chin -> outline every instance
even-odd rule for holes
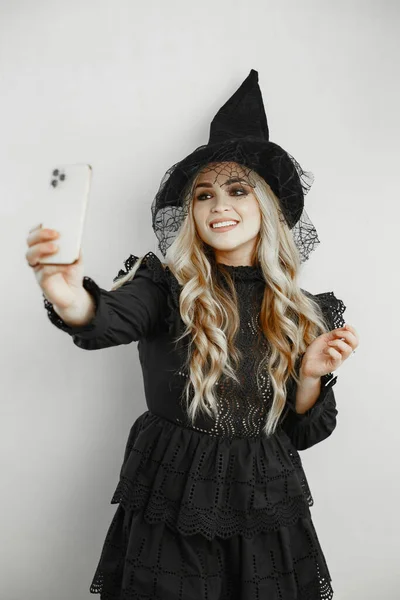
[[[221,250],[233,250],[237,248],[243,244],[243,242],[234,241],[230,242],[225,241],[225,242],[218,243],[213,242],[213,243],[209,242],[208,245],[216,249]]]

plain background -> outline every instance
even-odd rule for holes
[[[211,118],[253,69],[258,71],[272,140],[282,146],[316,177],[305,205],[322,242],[303,267],[300,285],[313,293],[332,291],[347,304],[346,319],[360,335],[360,349],[337,370],[338,425],[331,438],[301,454],[314,498],[313,520],[332,575],[335,600],[395,600],[399,595],[398,568],[400,549],[398,462],[399,427],[397,310],[399,294],[399,94],[400,8],[396,1],[261,0],[190,3],[184,1],[70,0],[66,2],[3,0],[0,5],[1,256],[3,265],[2,308],[1,528],[0,597],[5,600],[89,600],[89,588],[116,505],[111,505],[130,425],[146,408],[136,343],[96,352],[83,351],[48,321],[39,288],[25,260],[27,232],[38,222],[37,205],[53,164],[88,162],[93,166],[93,182],[83,242],[84,272],[107,290],[127,257],[157,250],[149,208],[166,170],[208,139]]]

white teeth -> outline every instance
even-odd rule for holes
[[[212,225],[212,228],[228,226],[229,225],[236,225],[237,223],[232,221],[230,222],[223,222],[215,224]]]

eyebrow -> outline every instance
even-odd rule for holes
[[[224,184],[221,185],[228,185],[237,182],[242,182],[246,184],[247,182],[243,179],[241,179],[237,177],[233,178],[228,179]],[[213,184],[206,182],[202,183],[199,183],[197,184],[195,189],[197,189],[199,187],[205,187],[212,188],[213,186]]]

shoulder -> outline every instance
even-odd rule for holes
[[[328,291],[312,294],[308,290],[300,289],[304,294],[316,302],[320,308],[331,329],[343,327],[345,325],[345,321],[343,315],[347,307],[342,299],[337,297],[333,291]]]
[[[167,284],[167,275],[168,269],[167,264],[162,262],[153,252],[149,251],[145,255],[140,257],[133,254],[130,254],[123,262],[125,269],[120,269],[116,276],[113,279],[114,284],[120,284],[137,279],[146,279],[152,281],[157,284]],[[131,273],[133,269],[135,273]]]

